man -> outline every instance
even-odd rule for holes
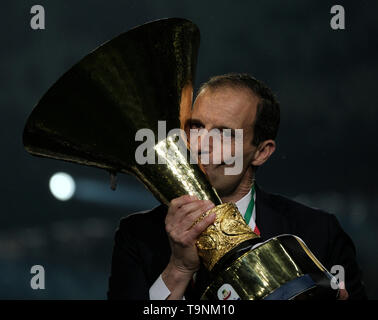
[[[201,87],[194,103],[191,118],[186,127],[194,129],[234,129],[243,129],[243,166],[239,175],[225,175],[226,162],[223,158],[220,164],[211,163],[203,166],[211,184],[217,191],[223,202],[234,202],[251,228],[260,235],[262,241],[281,234],[293,234],[302,238],[315,255],[329,271],[333,265],[341,265],[345,268],[346,290],[342,290],[340,298],[360,299],[366,297],[355,255],[355,249],[351,239],[341,228],[335,216],[303,205],[278,195],[267,194],[253,181],[257,168],[266,162],[275,150],[275,139],[278,129],[280,116],[279,105],[270,89],[259,81],[245,74],[227,74],[212,78]],[[116,233],[108,295],[108,299],[184,299],[199,298],[198,293],[193,287],[193,282],[206,277],[206,273],[201,266],[195,243],[198,237],[215,219],[215,215],[209,215],[193,227],[193,223],[205,212],[214,206],[211,202],[199,200],[194,197],[187,195],[171,201],[168,208],[162,205],[150,211],[131,215],[122,220]],[[211,146],[204,151],[199,141],[196,153],[209,152],[211,160],[213,150]]]

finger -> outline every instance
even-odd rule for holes
[[[339,292],[339,296],[338,300],[347,300],[349,297],[349,295],[346,289],[340,289]]]
[[[197,220],[204,214],[208,211],[215,207],[215,204],[206,202],[201,204],[201,205],[197,210],[193,211],[188,214],[180,221],[180,225],[185,231],[190,229]]]
[[[186,216],[191,214],[196,211],[201,210],[202,210],[207,207],[209,207],[214,204],[209,200],[198,200],[188,203],[185,204],[179,208],[176,214],[179,219],[181,220],[186,218]]]
[[[166,231],[170,232],[176,228],[178,223],[179,222],[181,218],[177,214],[181,207],[186,204],[195,201],[199,201],[197,197],[195,196],[186,195],[173,199],[170,203],[170,205],[165,219]]]
[[[215,213],[211,213],[202,220],[193,226],[188,232],[188,237],[193,241],[197,240],[197,239],[201,233],[207,229],[211,224],[213,224],[216,218],[216,214]]]
[[[167,217],[166,222],[166,230],[169,231],[175,230],[181,233],[188,230],[199,217],[205,212],[215,206],[211,201],[197,200],[196,201],[183,205],[181,208],[177,209],[175,213],[172,213],[170,217]]]
[[[198,200],[195,196],[185,195],[178,198],[173,199],[170,203],[166,218],[166,223],[173,219],[175,220],[176,213],[183,205],[194,201],[198,201]]]
[[[184,205],[184,204],[192,202],[198,200],[197,196],[185,195],[174,199],[170,202],[170,208],[175,209],[177,209]]]
[[[198,199],[191,202],[187,203],[186,203],[179,208],[173,209],[171,210],[169,220],[170,218],[170,222],[175,224],[179,224],[185,219],[187,215],[191,214],[191,213],[200,209],[204,206],[211,205],[212,203],[211,201],[205,200],[198,200]]]

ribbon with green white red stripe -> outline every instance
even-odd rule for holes
[[[251,190],[251,198],[244,216],[244,218],[246,222],[256,234],[260,235],[260,233],[259,229],[258,229],[255,221],[256,217],[255,197],[256,197],[254,184],[253,183]]]

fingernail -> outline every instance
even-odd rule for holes
[[[211,208],[215,207],[213,203],[211,203],[207,206],[207,210],[211,209]]]

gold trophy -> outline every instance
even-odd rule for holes
[[[314,256],[301,239],[291,235],[279,236],[259,244],[259,237],[248,227],[234,203],[223,203],[199,166],[189,162],[186,143],[178,133],[172,134],[157,141],[149,150],[156,160],[155,164],[138,164],[135,158],[136,150],[141,143],[135,139],[137,131],[147,128],[159,137],[158,120],[166,121],[166,131],[179,128],[191,114],[193,87],[200,36],[197,26],[186,19],[173,18],[155,21],[142,25],[120,35],[102,45],[86,56],[61,77],[47,92],[36,105],[26,123],[23,138],[25,149],[33,155],[63,160],[104,169],[110,172],[113,176],[117,173],[131,173],[140,179],[144,184],[163,204],[168,205],[171,200],[185,194],[195,195],[202,200],[211,200],[216,206],[203,216],[215,211],[216,215],[215,223],[202,233],[197,242],[198,251],[204,265],[211,275],[210,282],[202,285],[201,299],[250,299],[302,299],[337,298],[338,290],[331,289],[331,275]]]

